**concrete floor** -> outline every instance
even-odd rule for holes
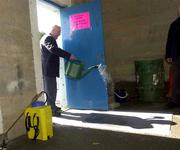
[[[176,139],[143,135],[132,134],[126,133],[121,133],[106,131],[81,128],[80,128],[60,126],[56,126],[54,127],[55,131],[55,136],[46,142],[38,141],[34,141],[28,140],[26,136],[23,136],[9,143],[8,148],[10,150],[41,150],[39,149],[46,150],[119,150],[117,149],[124,150],[177,150],[179,146],[180,148],[180,140]]]
[[[128,111],[149,112],[157,112],[172,113],[174,114],[173,121],[178,124],[171,128],[172,132],[171,138],[156,136],[144,135],[129,133],[120,132],[116,132],[101,130],[83,128],[66,126],[59,125],[55,124],[54,127],[54,136],[49,140],[45,142],[41,141],[32,141],[27,139],[26,135],[18,138],[8,143],[8,150],[32,150],[30,149],[37,150],[41,149],[44,150],[113,150],[137,150],[135,149],[142,150],[177,150],[180,145],[180,108],[171,110],[164,109],[164,103],[159,103],[161,104],[134,105],[130,107],[125,105],[118,108],[118,110]]]

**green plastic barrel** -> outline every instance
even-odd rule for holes
[[[161,101],[164,95],[165,80],[165,76],[164,65],[163,59],[157,59],[153,60],[145,60],[135,61],[135,69],[137,88],[138,96],[140,101],[148,102]]]

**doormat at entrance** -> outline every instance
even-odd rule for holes
[[[69,111],[63,112],[61,117],[57,118],[58,117],[53,117],[53,122],[62,125],[74,126],[79,127],[90,128],[97,129],[114,131],[119,132],[125,132],[141,134],[148,134],[153,135],[166,136],[170,135],[171,131],[170,132],[171,126],[176,124],[172,121],[172,114],[154,113],[131,112],[115,111],[102,111],[84,110],[80,110],[70,109]]]

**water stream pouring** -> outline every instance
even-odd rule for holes
[[[79,60],[75,60],[73,61],[67,61],[67,62],[65,66],[65,74],[68,78],[75,79],[77,80],[82,78],[92,71],[93,69],[97,69],[99,65],[95,65],[90,67],[86,70],[85,71],[84,64]]]

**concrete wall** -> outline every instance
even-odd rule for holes
[[[2,117],[1,106],[0,107],[0,136],[3,132],[3,121]]]
[[[71,0],[71,3],[72,5],[79,4],[91,1],[92,0]]]
[[[31,33],[28,0],[13,0],[9,1],[5,0],[0,0],[0,15],[1,13],[0,22],[0,48],[1,52],[0,67],[1,74],[0,79],[0,105],[3,123],[0,125],[3,125],[3,130],[6,131],[10,126],[17,118],[23,110],[35,93],[36,90],[35,83],[34,67],[32,46]],[[12,138],[22,134],[24,131],[24,122],[25,121],[21,120],[9,134],[9,137]]]
[[[32,41],[33,55],[35,76],[36,88],[36,89],[38,93],[43,90],[43,86],[42,73],[42,66],[41,61],[39,41],[41,37],[41,35],[38,29],[38,25],[37,12],[37,0],[29,0],[29,5],[30,19],[31,27]]]
[[[117,88],[123,88],[127,89],[131,97],[136,96],[135,83],[135,72],[134,61],[136,60],[149,59],[164,58],[165,48],[167,36],[168,29],[171,22],[173,20],[176,18],[176,9],[175,0],[165,0],[167,1],[159,0],[113,0],[113,2],[108,0],[103,0],[103,9],[104,31],[105,37],[106,57],[106,61],[108,65],[110,71]],[[166,63],[165,64],[166,75],[167,75],[168,67]]]
[[[54,2],[62,6],[70,6],[71,4],[71,0],[51,0]]]
[[[167,35],[168,28],[171,21],[176,17],[175,0],[165,0],[167,1],[159,0],[113,0],[113,2],[107,0],[103,0],[103,8],[104,28],[106,48],[106,57],[107,63],[112,74],[113,78],[116,82],[121,81],[134,81],[134,60],[146,59],[163,58]]]

